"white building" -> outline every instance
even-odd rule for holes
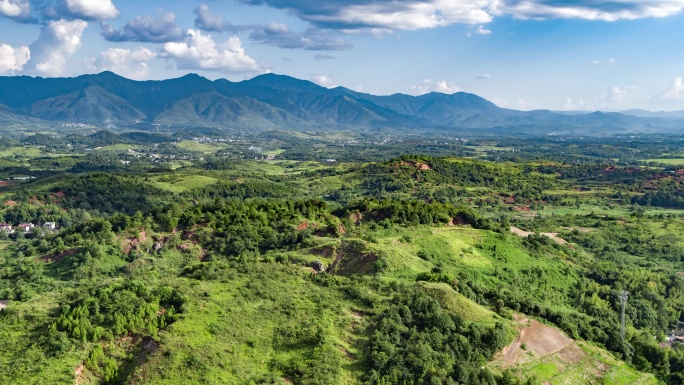
[[[33,223],[27,223],[17,226],[17,228],[18,230],[22,232],[27,233],[31,231],[35,226]]]
[[[56,223],[54,222],[45,222],[42,227],[49,231],[54,231],[56,228]]]

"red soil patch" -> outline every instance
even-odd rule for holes
[[[528,207],[515,206],[514,209],[515,211],[520,212],[531,212],[531,209]]]
[[[561,349],[558,353],[558,356],[565,362],[572,364],[578,363],[585,357],[586,353],[578,346],[574,343],[573,343]]]
[[[355,212],[357,213],[352,213],[350,216],[350,220],[351,220],[357,225],[359,225],[360,224],[362,219],[363,219],[363,215],[359,212]]]
[[[448,223],[449,226],[454,226],[459,225],[461,226],[469,224],[463,217],[459,216],[455,217],[453,217]]]
[[[0,187],[6,187],[11,186],[15,184],[15,182],[4,180],[2,181],[0,181]]]
[[[17,205],[17,202],[15,201],[9,200],[5,202],[5,205],[9,207],[13,207],[13,206]]]
[[[569,364],[573,364],[582,360],[586,353],[575,344],[573,340],[568,337],[561,331],[553,327],[541,323],[535,320],[526,318],[520,315],[516,315],[519,334],[515,341],[496,355],[500,357],[498,360],[503,368],[506,368],[527,362],[532,359],[527,353],[530,352],[535,359],[548,356],[555,354],[562,362]],[[523,344],[525,347],[524,351],[522,348]]]
[[[9,303],[9,300],[0,300],[0,310],[4,309],[5,308],[6,308]]]
[[[346,229],[344,225],[341,222],[338,226],[338,233],[340,234],[344,234],[346,233]]]
[[[512,233],[522,237],[527,237],[532,234],[534,234],[534,232],[528,232],[516,227],[511,227],[511,229],[510,229]]]
[[[74,371],[75,379],[75,385],[79,385],[80,384],[82,380],[82,376],[84,371],[84,364],[82,363],[81,365],[77,367]]]
[[[432,167],[428,164],[421,162],[403,161],[398,165],[403,166],[407,166],[414,167],[420,170],[432,170]]]
[[[145,231],[141,231],[138,235],[138,237],[137,238],[133,238],[125,239],[122,243],[122,250],[125,254],[129,254],[133,248],[137,247],[140,243],[146,242],[147,238],[147,235]]]
[[[66,195],[63,191],[59,191],[54,193],[51,195],[57,198],[62,198],[62,199],[66,197]]]
[[[540,235],[549,237],[557,243],[563,245],[567,244],[567,241],[563,239],[558,236],[558,233],[540,233]]]
[[[297,230],[301,231],[306,229],[310,226],[309,225],[306,221],[301,223],[297,226]]]

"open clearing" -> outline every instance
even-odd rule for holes
[[[509,368],[519,364],[530,362],[534,358],[541,358],[570,349],[575,354],[567,354],[568,358],[572,358],[576,362],[580,360],[584,355],[577,353],[578,348],[571,348],[571,344],[576,346],[573,341],[559,330],[553,327],[545,325],[533,319],[529,319],[521,316],[517,316],[518,329],[519,334],[515,341],[509,346],[504,349],[499,358],[495,363],[499,363],[502,368]]]
[[[9,303],[9,300],[0,300],[0,310],[4,309],[5,308],[6,308]]]
[[[595,383],[590,379],[601,378],[601,383],[614,385],[621,384],[659,384],[658,380],[651,374],[640,373],[624,363],[617,360],[609,354],[583,342],[574,341],[558,329],[528,318],[522,315],[516,315],[515,319],[518,327],[518,336],[512,344],[506,347],[496,355],[496,359],[490,364],[491,368],[510,369],[525,378],[535,376],[538,382],[545,385],[563,385],[586,384]]]
[[[539,235],[548,237],[555,241],[557,243],[563,245],[567,244],[567,241],[557,235],[560,233],[551,233],[541,232],[543,233],[539,233]],[[533,232],[528,232],[516,227],[511,227],[511,231],[512,233],[522,237],[528,237],[529,235],[536,234]]]
[[[665,164],[670,165],[684,165],[684,158],[675,158],[673,159],[663,158],[661,159],[646,159],[641,161],[644,162],[652,162]]]

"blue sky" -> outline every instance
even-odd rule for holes
[[[109,70],[133,79],[163,79],[195,72],[211,79],[222,78],[239,81],[268,71],[309,80],[328,87],[340,86],[375,94],[469,91],[484,97],[501,106],[515,109],[594,110],[619,110],[637,108],[652,110],[684,110],[684,48],[684,0],[333,0],[329,1],[297,0],[0,0],[0,75],[72,76]]]

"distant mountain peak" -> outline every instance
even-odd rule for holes
[[[168,80],[138,81],[128,79],[109,71],[70,78],[0,77],[0,106],[0,122],[8,127],[14,124],[38,126],[36,122],[52,127],[60,127],[63,122],[90,124],[103,127],[114,120],[121,128],[132,128],[139,124],[162,124],[173,127],[204,127],[246,129],[272,129],[276,128],[299,129],[400,129],[485,130],[504,132],[509,128],[526,132],[545,133],[588,132],[592,134],[638,132],[672,132],[684,128],[684,112],[652,113],[637,111],[631,113],[649,115],[642,117],[621,113],[590,112],[562,113],[547,111],[518,111],[502,108],[475,94],[464,92],[449,94],[434,92],[418,96],[403,94],[378,96],[338,87],[328,89],[310,81],[272,73],[260,75],[248,80],[237,82],[220,79],[213,81],[194,73]]]
[[[289,91],[317,92],[321,92],[328,89],[320,86],[310,81],[299,79],[285,75],[281,75],[273,73],[262,74],[251,79],[240,82],[242,84],[256,86],[264,86],[275,89]]]

